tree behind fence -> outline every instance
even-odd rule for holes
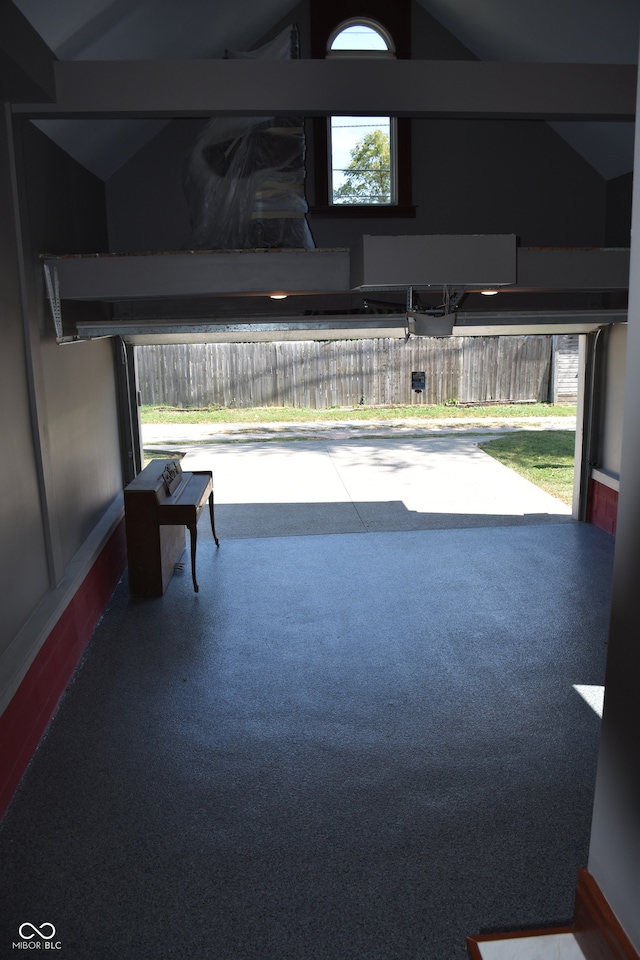
[[[203,407],[214,405],[225,407],[286,406],[322,409],[341,406],[415,404],[548,401],[549,397],[553,342],[552,336],[528,336],[383,339],[339,341],[296,341],[286,342],[186,344],[138,347],[137,352],[138,374],[142,403],[185,407]],[[411,389],[411,372],[425,371],[425,391],[417,396]]]

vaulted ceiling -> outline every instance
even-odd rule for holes
[[[306,4],[282,0],[242,0],[242,4],[210,0],[12,0],[16,6],[60,61],[147,61],[222,60],[227,49],[246,50],[260,44],[273,29],[306,16]],[[640,0],[481,0],[414,0],[416,17],[425,11],[477,60],[527,64],[637,64],[640,29]],[[374,285],[361,285],[359,291],[388,290],[386,308],[360,304],[358,317],[352,318],[354,294],[348,279],[332,287],[331,295],[306,304],[320,319],[309,321],[298,302],[286,308],[256,306],[256,296],[235,296],[227,303],[228,288],[218,291],[216,304],[203,303],[216,322],[206,331],[198,314],[192,335],[198,339],[209,336],[247,339],[248,323],[255,325],[254,338],[273,337],[272,324],[282,321],[283,336],[314,335],[328,316],[335,335],[380,335],[357,327],[377,311],[393,332],[405,327],[413,280],[379,286]],[[591,288],[623,294],[628,274],[627,261],[610,265],[611,257],[600,251],[597,269],[548,263],[556,254],[550,250],[542,267],[538,264],[528,285],[522,279],[528,268],[522,257],[538,255],[519,250],[518,277],[525,298],[533,292],[579,292],[587,306],[574,316],[555,304],[546,320],[537,301],[535,318],[520,301],[513,316],[507,303],[495,317],[484,304],[480,328],[477,312],[457,313],[457,332],[501,332],[516,323],[539,333],[540,323],[556,323],[559,309],[563,310],[561,328],[545,327],[545,333],[576,329],[584,321],[589,329],[625,318],[616,300],[603,315],[588,299]],[[128,84],[121,91],[126,109],[98,118],[94,109],[47,118],[42,111],[32,122],[95,175],[107,181],[167,124],[167,112],[130,114]],[[605,121],[547,120],[605,181],[627,174],[633,169],[634,122],[617,118]],[[168,293],[166,313],[152,312],[161,338],[185,338],[185,325],[192,317],[183,307],[179,290]],[[333,314],[345,311],[343,332]],[[136,316],[145,327],[144,304],[137,309]],[[166,272],[167,259],[158,264],[161,282]],[[88,331],[85,336],[108,335],[114,331]],[[126,313],[117,315],[116,329],[119,333]],[[178,313],[181,318],[173,334],[168,332]],[[322,291],[326,287],[306,283],[305,289]],[[116,301],[127,297],[105,294],[102,299]],[[336,291],[346,298],[346,307],[335,297]],[[252,92],[247,108],[256,110]],[[136,277],[142,259],[134,259]],[[242,320],[240,334],[232,325]],[[447,37],[439,28],[432,36]],[[130,262],[123,265],[125,272],[133,270]],[[342,104],[342,87],[335,88]],[[51,263],[53,273],[63,265]],[[602,93],[598,80],[596,100]],[[632,108],[620,115],[633,116]],[[76,272],[83,264],[71,264]]]
[[[60,60],[124,60],[221,58],[227,48],[244,50],[259,42],[272,26],[295,12],[298,6],[287,0],[243,0],[240,17],[237,4],[204,0],[81,0],[13,0],[16,5]],[[640,2],[634,0],[519,0],[421,0],[417,2],[480,60],[538,62],[637,63],[640,28]],[[42,130],[96,175],[106,180],[162,127],[162,120],[49,119],[36,121]],[[628,122],[553,122],[554,128],[607,180],[632,170],[634,125]]]

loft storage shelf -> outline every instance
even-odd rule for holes
[[[444,285],[474,289],[505,287],[514,292],[627,291],[629,282],[630,252],[628,248],[538,248],[518,247],[516,235],[436,235],[432,236],[364,236],[360,246],[351,251],[351,287],[359,290],[419,288]]]
[[[192,251],[159,253],[76,255],[60,257],[44,257],[44,264],[57,278],[59,298],[63,300],[107,301],[211,296],[267,296],[275,291],[285,291],[289,294],[343,292],[349,290],[349,251],[338,249],[299,250]]]
[[[58,343],[104,336],[121,336],[133,343],[268,339],[276,333],[283,339],[401,336],[406,334],[476,336],[483,335],[588,332],[606,324],[625,322],[629,269],[629,249],[518,248],[515,235],[443,236],[365,236],[354,249],[188,251],[148,253],[44,256],[45,280]],[[449,333],[431,329],[432,321],[423,319],[410,331],[405,307],[414,292],[446,287],[466,293],[493,287],[519,296],[502,304],[491,297],[491,307],[456,310]],[[604,310],[599,303],[579,305],[577,311],[553,303],[533,313],[527,306],[527,294],[580,294],[614,292],[622,294]],[[344,295],[365,297],[375,291],[402,291],[388,301],[392,309],[382,318],[366,311],[344,313]],[[77,301],[104,303],[129,305],[121,316],[71,316],[63,329],[64,302]],[[276,311],[259,300],[277,292],[289,294],[288,308]],[[146,316],[141,301],[155,301],[154,316]]]

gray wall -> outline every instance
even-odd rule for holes
[[[0,406],[2,447],[8,471],[0,498],[0,528],[2,532],[2,549],[0,553],[0,592],[3,598],[3,613],[0,619],[0,655],[49,587],[36,458],[32,439],[27,371],[21,314],[17,247],[13,228],[14,216],[9,155],[11,149],[4,111],[0,133],[0,329],[2,340],[0,355]]]
[[[621,465],[621,476],[610,626],[608,644],[605,699],[598,764],[589,860],[589,869],[635,947],[640,952],[640,912],[637,907],[640,887],[640,752],[637,747],[640,727],[640,697],[637,692],[640,673],[640,606],[637,601],[640,577],[640,443],[640,294],[640,198],[636,190],[633,211],[633,238],[631,250],[630,293]],[[640,127],[636,123],[635,180],[640,183]]]
[[[633,185],[633,174],[631,173],[607,181],[607,200],[605,245],[613,247],[628,247],[630,243],[630,234]]]
[[[59,532],[63,563],[68,563],[111,501],[121,488],[121,474],[112,346],[107,340],[61,346],[55,342],[53,323],[45,300],[38,257],[42,253],[94,253],[107,249],[103,184],[72,161],[31,124],[26,124],[23,133],[23,159],[25,175],[25,199],[29,222],[28,235],[33,266],[30,272],[34,285],[30,308],[39,326],[39,361],[42,373],[39,399],[42,421],[46,422],[48,439],[46,452],[50,477],[51,506]]]
[[[115,401],[113,352],[109,341],[58,346],[45,298],[39,253],[96,252],[107,248],[103,186],[28,123],[16,125],[15,134],[22,244],[14,229],[8,128],[3,123],[0,147],[0,323],[2,331],[0,358],[0,395],[2,399],[2,434],[7,471],[0,503],[3,548],[0,563],[0,593],[3,599],[3,615],[0,624],[0,689],[12,684],[3,655],[12,644],[11,664],[20,659],[20,651],[15,649],[15,637],[65,574],[66,567],[122,488]],[[25,250],[22,288],[20,282],[20,248]]]
[[[412,123],[414,201],[419,207],[420,222],[430,225],[427,233],[515,233],[523,246],[601,244],[604,238],[606,182],[543,121],[421,120]],[[469,52],[418,5],[414,3],[412,53],[418,59],[474,59]]]
[[[52,505],[59,529],[63,563],[67,565],[122,487],[112,348],[110,340],[105,339],[92,342],[61,347],[50,342],[43,345],[42,358],[52,484]]]
[[[429,233],[515,233],[523,246],[550,245],[566,246],[599,244],[603,242],[606,189],[605,181],[543,121],[534,121],[426,120],[413,123],[414,193],[421,223],[430,225]]]
[[[192,145],[203,125],[201,120],[180,119],[168,122],[161,132],[110,178],[106,185],[109,243],[112,252],[162,251],[183,249],[190,235],[189,211],[182,185],[183,170]]]

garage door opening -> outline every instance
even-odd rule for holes
[[[577,385],[577,337],[472,337],[446,340],[424,339],[414,347],[400,341],[364,341],[263,344],[173,345],[162,348],[138,348],[137,366],[142,402],[201,408],[204,400],[231,399],[225,416],[240,423],[205,424],[206,414],[198,412],[192,424],[143,424],[143,439],[148,456],[176,455],[184,457],[183,468],[213,470],[221,536],[230,538],[422,529],[567,521],[572,517],[571,504],[562,502],[499,462],[482,448],[488,440],[525,427],[575,430],[573,408],[566,405]],[[291,396],[325,403],[310,422],[289,422],[253,423],[252,400],[278,399],[277,412]],[[443,417],[435,422],[403,415],[391,404],[366,405],[369,420],[363,420],[365,392],[375,400],[408,399],[414,413],[424,413],[430,402],[445,397]],[[550,389],[565,402],[546,409],[557,416],[528,418],[540,396],[548,399]],[[494,404],[501,391],[509,392],[511,423],[498,416],[503,408]],[[430,394],[417,393],[416,366],[422,365]],[[488,393],[496,415],[487,419],[478,405]],[[355,404],[327,410],[329,399],[351,400]]]

